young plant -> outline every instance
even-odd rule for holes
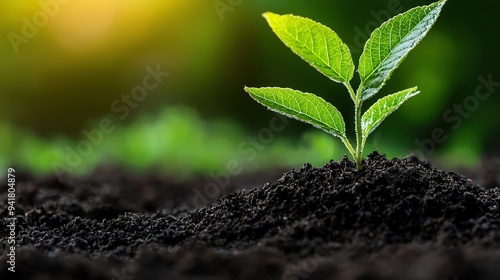
[[[344,121],[340,112],[330,103],[315,95],[288,88],[269,87],[261,88],[245,87],[245,91],[249,93],[251,97],[271,110],[310,124],[340,138],[357,164],[358,171],[362,168],[362,155],[366,139],[385,118],[397,109],[408,99],[418,94],[417,87],[410,88],[384,97],[377,101],[362,115],[362,106],[363,102],[376,94],[383,86],[406,56],[421,40],[427,33],[435,22],[446,0],[441,0],[430,5],[417,7],[390,19],[374,30],[364,47],[358,66],[358,71],[361,83],[355,92],[350,83],[355,67],[349,50],[336,33],[327,27],[310,19],[292,15],[279,15],[268,12],[263,14],[274,32],[292,51],[321,73],[332,80],[345,85],[354,103],[355,115],[356,149],[352,146],[346,135]]]

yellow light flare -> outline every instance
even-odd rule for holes
[[[60,7],[59,13],[51,19],[50,29],[58,42],[70,50],[83,50],[95,45],[99,42],[104,40],[109,36],[112,31],[113,22],[117,14],[118,0],[112,0],[103,1],[95,0],[86,0],[84,1],[72,1],[65,5]]]
[[[50,30],[57,41],[67,49],[78,52],[87,50],[96,47],[113,48],[117,45],[126,46],[130,44],[141,40],[146,36],[150,36],[152,29],[152,24],[160,17],[167,22],[173,23],[173,21],[178,20],[177,16],[181,15],[186,13],[186,9],[192,8],[193,4],[186,4],[190,1],[160,1],[156,0],[148,1],[126,0],[109,0],[105,1],[99,0],[75,0],[62,7],[58,15],[53,18],[50,26]]]

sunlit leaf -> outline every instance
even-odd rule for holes
[[[336,33],[329,28],[321,24],[309,19],[293,15],[279,15],[268,12],[263,15],[267,20],[272,29],[281,40],[296,54],[326,76],[337,82],[343,83],[348,82],[352,78],[354,70],[354,64],[349,50],[346,44],[344,44]]]
[[[374,131],[377,126],[388,116],[393,112],[399,108],[405,101],[414,96],[418,94],[417,87],[413,87],[387,96],[380,99],[374,104],[363,114],[362,119],[362,130],[363,138],[366,139],[369,134]]]
[[[272,87],[262,88],[255,88],[245,87],[245,91],[249,93],[251,97],[271,110],[283,114],[287,116],[310,124],[338,137],[345,137],[345,124],[342,115],[334,106],[323,99],[313,94],[301,92],[293,89]]]
[[[375,30],[365,45],[364,50],[360,58],[359,67],[359,72],[361,79],[362,92],[360,98],[366,100],[378,92],[410,51],[420,42],[430,29],[437,19],[442,8],[447,0],[443,0],[427,6],[417,7],[390,19]]]

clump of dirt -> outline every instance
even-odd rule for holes
[[[26,182],[18,191],[20,215],[17,240],[19,269],[41,263],[35,259],[43,258],[43,264],[23,273],[24,279],[32,279],[42,273],[55,279],[72,275],[72,279],[111,279],[131,275],[140,279],[280,279],[452,279],[489,279],[500,274],[500,267],[494,264],[500,262],[500,189],[493,187],[484,188],[456,173],[441,171],[414,157],[388,160],[377,152],[365,159],[361,172],[346,158],[337,162],[331,161],[319,169],[306,164],[300,169],[287,172],[275,182],[263,184],[252,189],[231,192],[206,207],[194,209],[189,206],[190,190],[198,186],[177,184],[175,188],[167,191],[175,196],[159,195],[170,186],[159,184],[131,184],[109,183],[105,192],[94,185],[75,182],[63,184],[52,181],[48,184]],[[76,269],[91,271],[86,274],[74,273]],[[3,206],[0,216],[7,217]],[[149,200],[141,200],[145,192]],[[9,272],[1,272],[2,279]]]

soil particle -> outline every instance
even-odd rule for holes
[[[189,205],[193,188],[198,188],[203,182],[189,184],[171,183],[155,179],[141,180],[115,180],[110,182],[72,181],[61,183],[54,179],[19,182],[17,190],[17,269],[24,279],[133,279],[226,279],[491,279],[500,279],[500,189],[490,185],[485,188],[456,173],[439,170],[413,157],[389,160],[376,152],[366,158],[362,171],[356,171],[355,165],[346,158],[338,162],[332,161],[317,169],[306,163],[301,169],[288,171],[272,183],[266,183],[249,190],[232,191],[237,187],[226,188],[226,194],[205,207],[195,208]],[[0,277],[7,280],[6,247],[0,258]],[[7,217],[6,205],[0,205],[0,217]],[[3,193],[0,204],[8,200]],[[6,244],[5,234],[0,242]]]

